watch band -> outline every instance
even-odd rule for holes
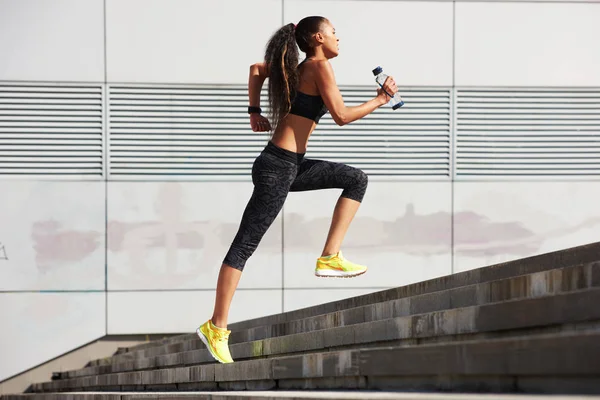
[[[248,108],[248,114],[256,113],[261,114],[262,110],[260,107],[250,106]]]

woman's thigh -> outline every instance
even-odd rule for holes
[[[354,186],[366,186],[366,182],[367,178],[365,173],[359,169],[348,165],[324,160],[312,159],[304,159],[300,165],[298,173],[290,188],[290,191],[303,191],[336,188],[344,189]]]

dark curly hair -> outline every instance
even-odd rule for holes
[[[274,33],[267,44],[264,59],[269,71],[268,93],[271,122],[274,127],[289,113],[292,101],[296,94],[296,88],[299,82],[299,76],[297,68],[299,55],[297,46],[305,53],[310,53],[312,35],[320,31],[322,24],[328,20],[320,16],[311,16],[303,19],[295,26],[291,23],[284,26]]]

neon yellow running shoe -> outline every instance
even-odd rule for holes
[[[355,264],[344,258],[341,251],[336,254],[318,258],[316,264],[315,275],[319,277],[340,277],[345,278],[354,277],[362,274],[367,271],[367,267],[361,265]]]
[[[231,331],[229,330],[217,327],[213,324],[210,318],[206,323],[199,327],[196,332],[199,337],[206,346],[214,359],[221,363],[232,363],[233,361],[228,346],[228,339]]]

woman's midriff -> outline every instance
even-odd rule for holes
[[[308,139],[315,128],[316,124],[314,121],[304,117],[291,114],[288,114],[279,125],[273,135],[271,141],[278,147],[297,153],[305,153],[306,151]]]

